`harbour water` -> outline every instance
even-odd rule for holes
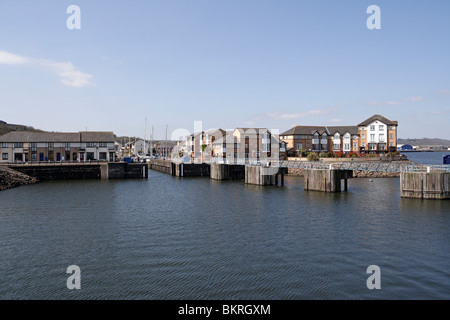
[[[409,160],[410,160],[417,163],[427,165],[442,165],[443,163],[443,158],[448,155],[450,155],[450,151],[446,152],[408,152],[402,153],[407,156]]]
[[[0,192],[0,299],[450,299],[450,202],[400,199],[399,178],[367,179],[352,179],[349,183],[349,191],[337,194],[303,191],[303,177],[286,177],[284,187],[263,187],[246,185],[241,181],[220,182],[204,178],[178,178],[151,170],[148,180],[98,180],[45,182]],[[367,269],[372,264],[381,268],[381,290],[369,290],[366,285]],[[66,268],[75,264],[81,268],[81,290],[68,290]]]

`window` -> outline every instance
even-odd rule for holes
[[[393,134],[390,134],[389,137],[391,139],[393,139]]]
[[[357,143],[354,143],[353,145],[353,149],[356,149],[357,147]]]
[[[307,149],[311,148],[310,147],[310,145],[311,144],[307,143]]]
[[[302,149],[303,149],[303,147],[302,143],[297,143],[297,150]]]
[[[365,134],[362,134],[361,137],[364,141],[365,139]]]
[[[105,152],[100,152],[99,155],[99,160],[107,160],[107,153]]]
[[[361,127],[361,130],[364,131],[365,129],[365,127]]]
[[[350,151],[350,144],[344,144],[344,151]]]
[[[248,149],[248,143],[245,143],[245,148]]]
[[[235,141],[234,146],[234,148],[237,149],[237,143]]]
[[[17,143],[14,143],[14,148],[23,148],[23,143],[19,142],[15,142]]]
[[[93,152],[88,152],[87,155],[86,160],[95,160],[95,157]]]
[[[2,160],[8,160],[8,153],[3,153],[2,156]]]
[[[376,150],[376,144],[374,143],[370,143],[369,146],[369,150]]]
[[[107,146],[107,142],[100,142],[99,145],[99,147],[104,148],[108,147]]]
[[[2,143],[2,148],[8,148],[8,143]]]
[[[248,159],[249,157],[249,153],[245,153],[245,158]]]
[[[365,148],[365,142],[362,142],[361,147]]]
[[[379,125],[379,131],[384,131],[384,125]]]
[[[53,151],[54,145],[53,143],[48,143],[48,149],[49,151]]]
[[[96,147],[96,143],[94,142],[87,142],[86,144],[86,148],[87,147],[89,148]]]
[[[222,146],[223,149],[226,149],[226,143],[223,143]]]
[[[390,146],[391,147],[393,147],[393,143],[391,141]]]
[[[395,126],[390,126],[389,130],[395,130]]]
[[[370,141],[375,141],[375,134],[371,134],[370,137]]]
[[[375,131],[375,125],[371,125],[370,127],[370,131]]]
[[[65,149],[66,151],[70,151],[70,143],[65,143]]]
[[[334,150],[340,150],[340,144],[334,144]]]
[[[31,156],[31,160],[33,161],[37,161],[37,154],[35,153],[34,152]]]
[[[385,134],[380,134],[379,136],[379,140],[380,142],[384,142],[384,138],[385,140],[384,135]]]
[[[36,151],[37,149],[37,143],[31,143],[31,149],[32,151]]]

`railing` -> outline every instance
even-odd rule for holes
[[[50,166],[48,165],[54,166],[75,165],[85,165],[102,164],[111,162],[116,163],[123,162],[125,161],[117,161],[97,160],[92,160],[88,161],[79,161],[81,162],[75,161],[33,161],[25,162],[21,161],[13,162],[4,162],[0,163],[0,165],[13,166]]]
[[[186,159],[183,162],[181,158],[176,158],[171,161],[177,163],[194,164],[196,163],[242,165],[264,166],[280,167],[298,169],[319,169],[342,170],[369,171],[398,172],[450,172],[450,165],[431,165],[409,164],[394,161],[390,162],[353,162],[349,161],[329,163],[322,161],[298,161],[288,160],[266,159],[231,159],[213,158],[207,159],[203,162],[199,159]]]

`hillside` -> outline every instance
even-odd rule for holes
[[[4,121],[1,121],[0,119],[0,135],[2,135],[12,131],[43,131],[32,127],[24,125],[16,124],[9,124]]]
[[[414,139],[409,138],[407,139],[398,139],[397,142],[399,144],[408,144],[414,146],[441,146],[450,147],[450,140],[436,138],[432,138],[432,139],[428,138]]]

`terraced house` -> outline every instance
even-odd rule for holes
[[[115,161],[116,155],[115,153],[114,136],[113,132],[82,132],[74,133],[13,131],[0,136],[0,146],[1,162],[24,162],[47,161],[68,161],[83,162],[92,160],[109,161]]]
[[[270,161],[270,159],[278,159],[280,155],[280,146],[278,137],[274,135],[266,128],[235,128],[237,129],[227,131],[220,129],[192,134],[186,137],[186,139],[178,143],[185,156],[189,156],[197,159],[202,157],[202,161],[206,161],[211,158],[215,161],[220,160],[227,163],[244,163],[264,161]]]
[[[395,151],[397,146],[397,134],[398,122],[390,120],[380,115],[375,115],[354,126],[296,126],[280,134],[280,139],[286,143],[289,155],[293,155],[298,154],[299,150],[303,151],[322,152],[330,152],[344,154],[348,154],[352,152],[358,154],[383,154],[391,151]]]

